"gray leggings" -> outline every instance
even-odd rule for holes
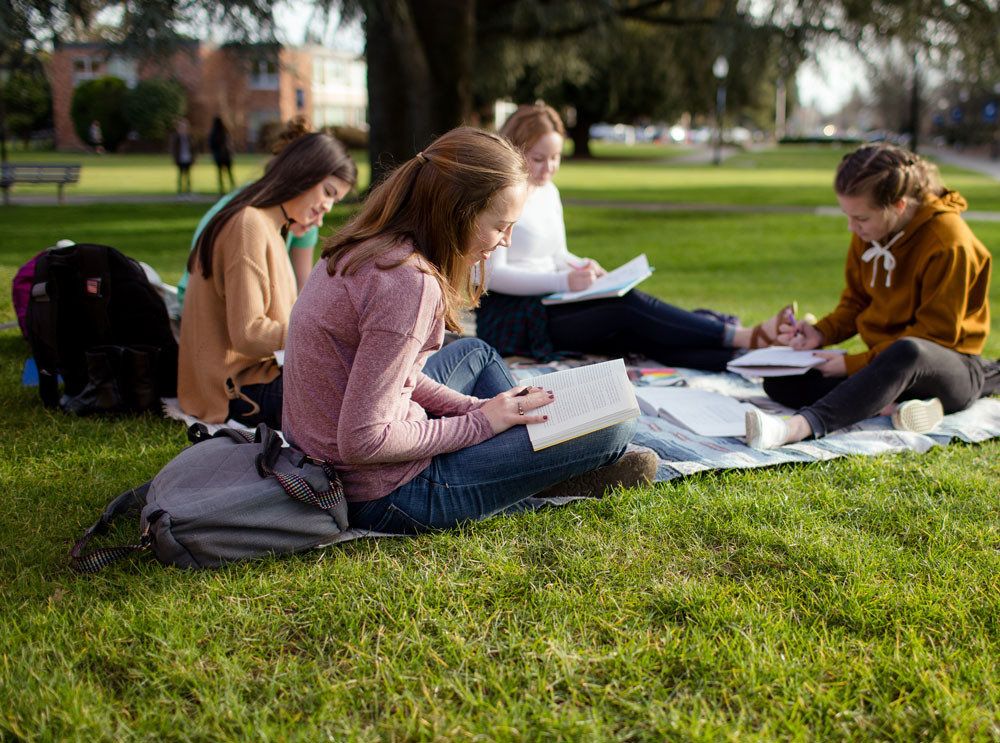
[[[827,378],[814,369],[801,376],[767,378],[764,383],[765,392],[777,402],[796,409],[810,423],[814,436],[818,437],[876,415],[887,405],[896,401],[937,397],[941,400],[945,413],[953,413],[965,409],[984,393],[985,370],[980,356],[962,354],[925,339],[906,337],[894,342],[867,365],[849,377]]]

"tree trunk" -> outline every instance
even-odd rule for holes
[[[442,134],[469,119],[472,106],[475,0],[366,0],[366,44],[370,121],[369,146],[373,183]]]
[[[910,104],[910,121],[911,139],[910,148],[913,153],[918,154],[920,122],[920,85],[918,55],[915,49],[912,54],[912,70],[913,74]]]
[[[598,118],[592,115],[587,111],[577,107],[576,120],[573,126],[569,127],[568,133],[574,145],[573,158],[590,158],[593,156],[590,150],[589,144],[590,140],[589,133],[592,126],[598,122]]]

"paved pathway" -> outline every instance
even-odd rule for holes
[[[925,153],[945,163],[983,174],[995,180],[1000,181],[1000,159],[991,159],[985,151],[981,153],[970,151],[958,152],[950,148],[930,148]]]

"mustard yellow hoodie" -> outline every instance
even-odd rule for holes
[[[852,235],[845,269],[846,285],[837,308],[818,322],[815,327],[825,334],[825,345],[834,345],[859,333],[869,350],[863,353],[846,355],[846,367],[849,375],[859,370],[895,340],[904,337],[924,338],[961,353],[980,354],[991,325],[988,298],[992,255],[976,237],[960,215],[967,207],[965,199],[957,192],[949,191],[941,196],[929,196],[900,235],[888,241],[885,250]]]

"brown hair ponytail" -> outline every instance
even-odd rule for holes
[[[380,258],[404,241],[411,242],[415,251],[424,257],[434,270],[444,297],[444,320],[449,330],[459,331],[458,308],[465,296],[476,302],[482,289],[471,287],[471,273],[465,256],[473,235],[477,217],[491,207],[495,197],[507,188],[526,183],[527,171],[523,155],[505,139],[495,134],[469,127],[459,127],[441,136],[418,155],[397,168],[372,190],[363,207],[337,234],[327,240],[322,253],[329,275],[353,273],[362,263]],[[383,269],[395,266],[378,264]]]

